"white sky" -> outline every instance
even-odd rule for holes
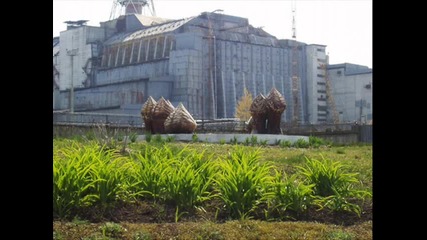
[[[326,50],[329,55],[330,64],[342,63],[346,62],[368,66],[372,68],[372,0],[296,0],[296,32],[297,40],[310,44],[318,44],[327,45]],[[256,27],[263,27],[264,30],[280,39],[292,39],[292,13],[290,0],[188,0],[184,1],[178,0],[154,0],[154,6],[158,17],[173,19],[179,19],[197,15],[203,12],[210,12],[221,8],[225,14],[248,18],[250,24]],[[113,0],[53,0],[53,36],[59,36],[59,32],[67,29],[64,21],[89,20],[88,25],[99,26],[99,22],[108,21],[113,4]]]

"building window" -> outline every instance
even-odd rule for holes
[[[317,78],[318,77],[324,78],[325,76],[322,74],[317,74]]]
[[[325,50],[321,48],[317,48],[317,51],[322,52],[326,51]]]
[[[327,111],[327,106],[321,106],[319,104],[317,110],[320,111]]]
[[[366,89],[371,89],[371,83],[370,83],[366,85],[365,86]]]
[[[117,53],[116,51],[114,66],[118,66],[119,61],[119,57],[122,51],[121,47],[120,49],[120,44],[117,48]]]
[[[326,98],[319,98],[316,100],[321,101],[326,101]]]
[[[145,55],[146,50],[146,46],[148,45],[146,40],[141,40],[140,44],[140,48],[138,62],[144,62],[146,58],[146,53]]]
[[[123,59],[123,65],[126,65],[130,63],[130,59],[132,51],[132,44],[127,43],[125,49]]]
[[[163,56],[164,44],[165,40],[164,36],[159,36],[161,37],[157,38],[157,45],[156,54],[155,58],[158,59],[162,58]]]
[[[153,60],[155,56],[154,56],[156,48],[156,39],[154,38],[152,39],[149,40],[149,41],[147,53],[147,59],[145,60],[149,61]]]
[[[341,75],[342,73],[342,71],[340,69],[338,72],[337,70],[337,75]]]
[[[318,113],[317,116],[320,117],[326,117],[326,113]]]
[[[133,44],[132,56],[131,63],[134,63],[138,61],[138,57],[140,45],[140,41],[135,41]]]
[[[318,93],[325,93],[326,95],[326,90],[317,90]]]
[[[326,85],[326,83],[324,82],[317,82],[318,85]]]

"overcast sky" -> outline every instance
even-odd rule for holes
[[[297,40],[310,44],[318,44],[327,45],[326,50],[329,55],[330,64],[342,63],[346,62],[368,66],[372,68],[372,0],[296,0],[296,34]],[[250,19],[248,23],[256,27],[263,27],[264,30],[280,39],[292,39],[292,15],[291,0],[188,0],[184,1],[176,0],[154,0],[154,6],[158,17],[173,19],[179,19],[197,15],[203,12],[210,12],[221,8],[223,14],[233,15]],[[59,36],[59,32],[67,29],[64,21],[89,20],[88,25],[99,26],[99,22],[105,21],[109,19],[114,0],[53,0],[53,36]]]

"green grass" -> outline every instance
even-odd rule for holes
[[[372,193],[372,145],[339,146],[325,145],[303,148],[284,148],[280,145],[261,147],[257,140],[256,146],[250,146],[256,141],[249,139],[249,146],[225,144],[169,142],[152,135],[151,142],[129,142],[129,153],[123,154],[119,143],[115,148],[96,140],[90,141],[82,139],[54,139],[54,182],[53,195],[55,239],[69,239],[70,234],[77,234],[74,239],[167,239],[175,237],[197,239],[270,239],[274,237],[280,239],[371,239],[371,222],[346,227],[327,224],[298,222],[292,223],[280,223],[274,221],[291,219],[306,214],[308,208],[313,207],[340,212],[355,212],[360,214],[360,207],[354,199],[370,198]],[[151,206],[151,212],[161,223],[134,224],[118,222],[122,230],[115,231],[113,226],[107,226],[105,221],[98,224],[86,223],[86,219],[77,218],[80,212],[95,206],[104,206],[107,214],[110,208],[123,203],[132,204],[141,201]],[[82,224],[65,225],[73,219],[79,219]],[[295,224],[291,232],[281,231],[291,226],[287,224]],[[332,180],[322,185],[326,176]],[[220,225],[215,222],[219,219],[226,222]],[[311,176],[317,176],[318,180],[308,180]],[[319,169],[331,169],[324,174]],[[161,221],[177,222],[172,225]],[[283,233],[278,236],[273,230]],[[262,219],[274,222],[258,221]],[[231,226],[240,230],[231,230]]]

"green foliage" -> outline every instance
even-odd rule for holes
[[[105,224],[99,227],[101,231],[103,236],[108,237],[112,237],[117,238],[121,237],[121,236],[126,229],[125,229],[120,225],[116,223],[110,222],[106,222]]]
[[[64,141],[69,143],[68,148],[54,148],[53,165],[53,215],[62,218],[68,217],[72,211],[80,207],[88,206],[96,201],[96,195],[92,194],[95,184],[91,179],[91,173],[94,164],[91,159],[103,158],[105,153],[98,151],[99,147],[96,143],[90,142],[86,145],[79,144],[74,141]]]
[[[145,134],[145,139],[147,143],[150,143],[152,139],[152,135],[151,132],[147,131]]]
[[[165,142],[169,142],[168,143],[176,141],[175,140],[175,136],[167,136],[165,140]]]
[[[280,147],[285,148],[290,148],[292,146],[292,142],[288,140],[284,140],[286,141],[280,141],[280,144],[279,142]]]
[[[192,142],[194,143],[195,142],[199,142],[199,139],[197,134],[195,132],[192,136]]]
[[[280,173],[276,171],[276,176],[273,183],[273,187],[272,208],[278,211],[280,215],[289,210],[297,214],[300,214],[307,210],[308,206],[312,204],[314,199],[313,190],[314,184],[306,185],[301,181],[298,180],[296,175],[289,176],[285,173]]]
[[[298,173],[305,177],[307,184],[314,184],[314,194],[323,197],[315,201],[321,208],[326,207],[334,211],[344,211],[355,212],[360,216],[361,209],[360,206],[350,202],[349,199],[363,199],[366,197],[372,195],[368,192],[363,190],[357,190],[353,188],[353,183],[357,183],[358,181],[356,177],[358,173],[348,173],[344,164],[340,162],[327,159],[322,156],[320,160],[306,158],[305,166],[297,166],[298,170]]]
[[[249,146],[251,141],[249,137],[245,138],[245,141],[242,143],[246,146]]]
[[[153,138],[153,140],[152,138],[153,143],[158,143],[159,144],[163,143],[163,139],[161,135],[160,134],[156,134]]]
[[[250,141],[251,141],[251,145],[254,146],[256,146],[258,143],[257,136],[253,135],[252,134]]]
[[[63,240],[64,239],[61,233],[57,232],[58,231],[53,231],[53,240]]]
[[[313,136],[309,136],[309,146],[314,147],[312,148],[317,148],[323,145],[326,145],[326,141],[318,137]]]
[[[356,173],[347,173],[345,170],[345,166],[341,162],[335,161],[330,160],[325,158],[321,154],[321,160],[305,157],[306,161],[305,166],[297,166],[300,174],[304,176],[309,184],[315,184],[314,190],[315,194],[324,197],[330,196],[335,194],[335,192],[340,192],[347,189],[351,183],[357,182]]]
[[[222,145],[224,145],[226,142],[226,140],[224,139],[220,139],[219,143]]]
[[[129,138],[132,143],[136,142],[138,135],[136,132],[132,132],[129,137]]]
[[[349,233],[339,230],[337,231],[328,232],[326,235],[326,239],[329,240],[353,240],[354,238],[353,234]]]
[[[336,153],[339,154],[345,154],[345,150],[343,149],[337,149]]]
[[[235,137],[234,135],[232,139],[230,139],[230,144],[236,145],[238,142],[236,135]]]
[[[309,142],[308,142],[301,138],[300,138],[295,142],[294,142],[293,146],[297,148],[308,148],[310,146]]]
[[[261,140],[259,144],[264,147],[267,146],[268,142],[268,140]]]
[[[220,193],[219,197],[221,198],[225,205],[226,210],[230,215],[230,217],[242,219],[250,217],[249,215],[254,211],[261,202],[265,202],[264,197],[265,191],[272,180],[272,178],[269,173],[271,166],[259,163],[259,151],[249,152],[242,147],[236,146],[229,156],[229,158],[218,162],[217,168],[218,173],[215,177],[214,180]]]
[[[134,234],[132,239],[135,240],[151,240],[153,239],[150,233],[146,232],[143,232],[139,231]]]

